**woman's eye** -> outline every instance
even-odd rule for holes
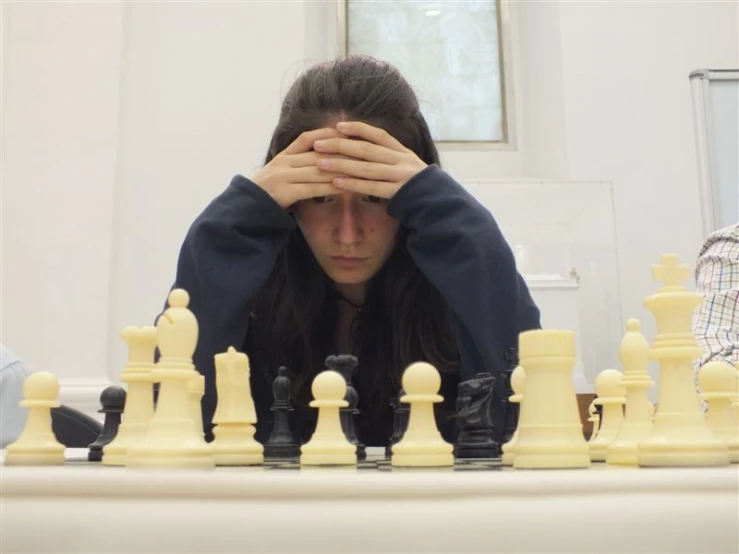
[[[326,196],[320,196],[316,197],[313,197],[313,202],[317,204],[321,204],[326,203],[327,200],[328,202],[328,197]]]
[[[376,196],[371,196],[371,195],[366,197],[368,202],[375,203],[379,203],[381,200],[382,199]]]

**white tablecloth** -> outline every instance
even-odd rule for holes
[[[72,462],[60,467],[2,467],[0,474],[0,552],[96,553],[125,552],[289,552],[344,553],[353,552],[437,552],[460,553],[487,552],[647,553],[678,552],[691,553],[739,553],[739,469],[736,465],[720,468],[655,469],[615,468],[599,464],[585,470],[502,470],[458,472],[443,469],[382,471],[349,469],[272,470],[259,467],[200,470],[138,470]],[[68,451],[72,458],[85,452]]]

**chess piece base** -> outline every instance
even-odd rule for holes
[[[103,451],[102,464],[108,466],[124,466],[128,450],[145,438],[148,424],[144,423],[132,423],[124,421],[121,425],[115,439],[111,442],[103,447]]]
[[[500,457],[500,455],[497,443],[493,442],[492,445],[464,445],[460,448],[458,445],[455,456],[458,458],[467,459],[491,459]]]
[[[492,430],[473,430],[461,433],[456,444],[455,455],[458,458],[496,458],[500,456],[499,445],[492,438]]]
[[[729,455],[727,447],[715,437],[708,427],[703,412],[690,413],[692,414],[672,413],[659,413],[655,416],[654,429],[650,436],[639,444],[639,465],[646,467],[701,467],[729,465]]]
[[[632,424],[625,422],[620,431],[618,438],[607,447],[606,452],[606,463],[612,465],[638,466],[639,460],[639,451],[638,444],[647,438],[651,432],[652,428],[652,424]]]
[[[51,445],[44,447],[24,447],[16,444],[7,447],[4,463],[5,465],[34,466],[57,465],[63,465],[65,461],[64,449],[63,445]]]
[[[266,444],[264,447],[264,457],[272,459],[291,458],[295,458],[300,456],[300,447],[296,444]]]
[[[252,424],[246,423],[231,424],[227,423],[219,423],[215,428],[214,433],[215,437],[210,445],[213,451],[216,465],[223,466],[260,465],[264,460],[264,447],[253,438],[255,430]]]
[[[101,462],[103,458],[103,448],[98,446],[90,447],[88,453],[88,462]]]
[[[179,445],[175,447],[163,445],[152,447],[147,445],[135,447],[128,453],[125,466],[134,468],[215,468],[215,461],[212,449],[207,443],[203,442],[202,445],[195,443],[190,447]]]
[[[583,437],[581,425],[538,425],[521,425],[518,430],[519,434],[515,447],[514,468],[529,469],[549,469],[585,468],[590,466],[591,458],[588,444]]]

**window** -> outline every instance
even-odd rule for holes
[[[344,0],[345,50],[347,54],[358,53],[372,55],[395,65],[409,81],[418,94],[422,112],[430,127],[434,139],[439,142],[508,142],[503,48],[500,0],[466,0],[462,2],[399,0],[393,2],[368,0]]]

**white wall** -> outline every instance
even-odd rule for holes
[[[177,251],[190,221],[235,173],[249,174],[263,159],[283,91],[303,64],[331,55],[336,39],[328,2],[177,3],[3,3],[2,142],[2,341],[37,368],[53,371],[75,390],[99,390],[101,381],[118,376],[126,355],[117,333],[125,324],[151,324],[172,281]],[[461,181],[550,179],[557,181],[612,181],[615,198],[622,318],[640,316],[650,336],[653,322],[640,303],[654,289],[649,268],[663,252],[674,251],[691,264],[701,240],[688,73],[698,67],[739,67],[737,3],[668,2],[544,3],[509,3],[518,148],[512,151],[442,147],[444,166]],[[495,204],[496,196],[478,187],[475,193],[498,214],[508,207]]]

